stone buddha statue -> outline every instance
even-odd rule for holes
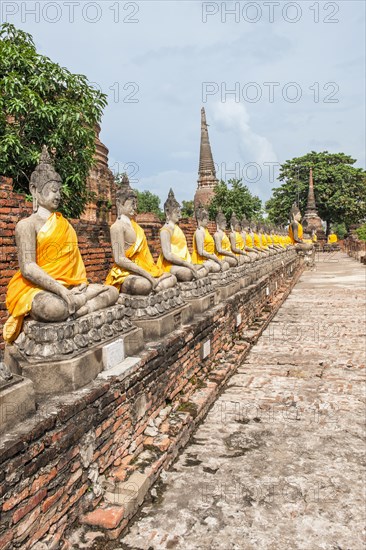
[[[259,258],[259,253],[254,247],[254,242],[252,237],[250,233],[250,223],[244,216],[241,222],[241,234],[243,238],[244,244],[244,248],[251,260],[253,261]]]
[[[118,292],[114,287],[98,284],[88,284],[85,267],[79,249],[75,231],[69,222],[57,211],[61,197],[61,178],[55,170],[45,145],[41,152],[40,162],[30,177],[30,189],[33,199],[33,214],[17,223],[15,234],[20,269],[13,277],[9,283],[7,292],[6,303],[10,316],[3,329],[4,340],[9,343],[15,340],[21,331],[24,317],[28,315],[33,319],[42,322],[61,322],[71,318],[77,318],[115,304],[118,298]]]
[[[267,246],[273,253],[277,253],[278,249],[274,241],[274,233],[270,225],[266,224],[263,226],[264,236],[267,242]]]
[[[224,261],[231,267],[236,267],[238,264],[238,260],[235,254],[232,252],[229,238],[225,232],[227,225],[226,218],[222,211],[217,212],[216,220],[217,230],[214,235],[215,249],[215,253],[220,260]]]
[[[312,250],[313,246],[310,242],[304,242],[303,237],[303,228],[300,222],[301,218],[301,213],[296,203],[294,203],[290,212],[290,219],[291,219],[289,227],[288,234],[292,244],[295,245],[296,249],[306,252]]]
[[[272,255],[273,251],[269,248],[269,243],[267,243],[267,239],[265,233],[264,225],[262,224],[258,224],[257,227],[257,233],[259,237],[260,245],[263,251],[268,255]]]
[[[250,225],[248,227],[248,231],[253,243],[253,250],[257,252],[259,256],[259,257],[263,257],[267,255],[263,248],[262,249],[260,238],[257,232],[257,227],[256,223],[250,221]]]
[[[164,210],[166,218],[166,222],[160,231],[161,253],[157,263],[158,267],[163,269],[164,272],[174,274],[179,282],[187,282],[207,276],[210,270],[203,265],[194,265],[189,251],[186,238],[183,232],[178,225],[181,215],[181,209],[180,205],[175,198],[173,190],[170,189],[168,197],[164,205]]]
[[[144,230],[133,218],[137,211],[137,194],[130,186],[127,174],[122,179],[121,185],[116,194],[117,219],[110,229],[114,265],[106,278],[106,284],[116,287],[119,291],[133,295],[147,295],[153,291],[158,292],[173,287],[177,282],[176,276],[166,272],[155,264],[149,248]]]
[[[245,249],[245,243],[243,237],[241,233],[241,225],[238,219],[233,212],[230,222],[231,227],[230,238],[230,242],[232,251],[236,256],[238,260],[239,265],[243,265],[243,264],[251,261]]]
[[[231,266],[225,261],[220,259],[215,252],[215,243],[214,239],[207,229],[207,227],[209,220],[209,215],[207,211],[203,206],[199,205],[195,210],[196,221],[198,226],[193,237],[193,245],[192,262],[197,265],[204,265],[210,272],[215,273],[228,270]]]
[[[278,232],[278,228],[274,227],[276,226],[271,226],[269,229],[270,235],[272,242],[273,246],[276,250],[281,251],[283,250],[283,247],[281,246],[280,239]]]

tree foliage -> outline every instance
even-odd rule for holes
[[[54,155],[55,166],[63,181],[63,212],[70,217],[79,217],[90,197],[86,188],[86,180],[93,162],[95,150],[95,126],[100,121],[106,102],[106,95],[94,89],[84,75],[75,75],[48,58],[37,53],[31,34],[16,29],[12,24],[5,23],[0,28],[0,174],[13,178],[16,190],[27,193],[29,178],[39,159],[42,145],[46,144]]]
[[[363,224],[362,226],[356,229],[356,233],[359,239],[363,241],[366,241],[366,224]]]
[[[164,215],[161,209],[160,202],[161,202],[159,196],[148,191],[142,191],[135,190],[137,194],[138,208],[138,213],[152,213],[157,215],[161,220],[164,216]]]
[[[182,208],[181,212],[182,218],[190,218],[194,216],[194,200],[188,201],[183,200],[182,203]]]
[[[244,216],[248,219],[260,219],[262,212],[262,205],[261,200],[250,192],[247,186],[243,184],[241,179],[231,179],[227,182],[221,181],[215,188],[215,194],[209,206],[209,212],[211,220],[215,219],[217,213],[220,208],[226,216],[228,223],[234,211],[240,220]]]
[[[331,223],[345,223],[347,229],[350,224],[358,222],[366,218],[366,173],[363,169],[354,167],[356,160],[343,153],[332,154],[326,151],[318,153],[314,151],[306,155],[286,161],[280,168],[279,180],[283,182],[281,186],[273,190],[273,196],[266,204],[266,209],[270,220],[276,223],[284,224],[288,222],[291,207],[294,202],[298,202],[301,212],[305,213],[307,201],[310,168],[313,168],[314,191],[319,215],[327,224],[327,232]]]

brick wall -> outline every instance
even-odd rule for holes
[[[128,373],[110,381],[96,380],[83,389],[40,404],[36,414],[7,436],[0,446],[0,507],[1,513],[0,550],[17,548],[32,549],[38,540],[51,549],[64,548],[62,539],[67,529],[88,517],[82,515],[94,510],[100,503],[102,497],[95,494],[92,474],[104,475],[108,479],[128,481],[136,471],[146,480],[145,490],[174,459],[217,396],[223,384],[242,362],[250,346],[257,338],[290,290],[301,270],[296,256],[285,266],[273,269],[269,261],[267,274],[255,283],[197,318],[189,325],[169,335],[142,354],[140,364]],[[135,499],[127,508],[120,507],[116,518],[116,508],[111,510],[110,519],[105,526],[110,538],[117,538],[142,501],[139,487]],[[156,436],[144,433],[147,427],[159,415],[161,420]],[[211,340],[211,353],[204,361],[201,355],[203,342]],[[243,316],[241,326],[236,326],[238,312]],[[290,263],[295,269],[289,270]]]
[[[32,204],[25,201],[25,195],[13,193],[12,182],[10,178],[0,177],[0,354],[4,347],[4,343],[2,339],[2,328],[8,316],[5,304],[6,290],[8,283],[18,268],[17,255],[14,236],[16,223],[22,218],[29,216],[32,212]],[[78,236],[79,245],[86,268],[89,281],[95,283],[104,281],[112,263],[112,257],[109,230],[109,226],[106,221],[70,220]],[[154,214],[141,214],[137,216],[137,220],[145,230],[151,251],[156,261],[160,253],[160,246],[159,233],[162,223]],[[193,235],[197,225],[193,219],[182,220],[181,226],[187,237],[188,244],[191,251]],[[210,230],[214,229],[213,224]]]

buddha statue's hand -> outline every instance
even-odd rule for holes
[[[79,294],[83,293],[85,289],[86,289],[88,285],[85,283],[83,283],[71,289],[70,292],[72,294]]]
[[[194,278],[198,279],[199,277],[198,268],[194,265],[190,265],[189,268],[191,270],[194,277]]]
[[[69,315],[73,315],[75,313],[76,309],[76,305],[74,301],[72,296],[72,292],[67,289],[63,286],[59,293],[59,295],[66,303],[68,308],[69,314]]]
[[[159,284],[159,280],[152,277],[153,278],[149,279],[150,282],[152,287],[152,291],[154,292],[159,291],[159,287],[158,289]]]

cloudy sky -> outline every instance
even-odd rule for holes
[[[251,190],[265,200],[269,198],[274,187],[278,164],[311,151],[345,152],[357,159],[357,166],[365,166],[364,105],[364,81],[365,2],[361,1],[236,2],[164,1],[44,1],[39,2],[1,0],[1,20],[10,22],[32,34],[38,50],[74,73],[84,74],[107,94],[109,103],[103,118],[101,138],[109,149],[110,166],[114,172],[127,171],[135,187],[155,192],[164,200],[171,185],[180,201],[192,199],[196,188],[199,149],[201,105],[206,108],[211,144],[219,177],[226,179],[242,176]]]

